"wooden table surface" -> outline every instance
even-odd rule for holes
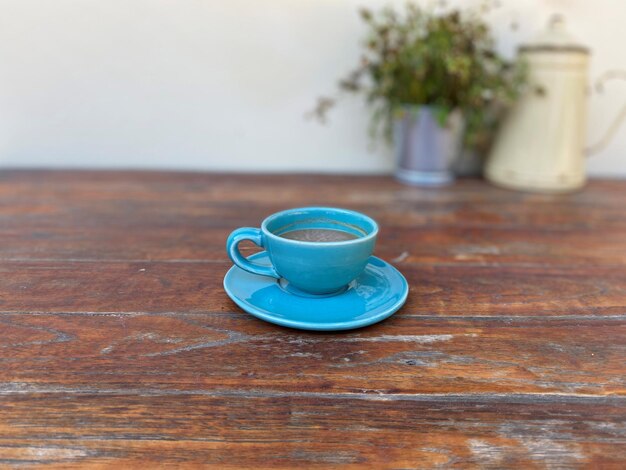
[[[43,465],[59,468],[201,467],[354,468],[626,468],[626,181],[592,181],[584,191],[573,195],[535,195],[497,189],[470,179],[445,189],[419,189],[403,186],[386,177],[242,175],[169,173],[1,171],[0,182],[0,466]],[[264,216],[284,208],[314,204],[340,206],[365,212],[379,221],[381,228],[376,254],[398,266],[411,286],[406,306],[379,325],[345,333],[307,333],[267,324],[242,312],[223,292],[222,279],[230,264],[224,250],[226,236],[237,226],[258,226]]]

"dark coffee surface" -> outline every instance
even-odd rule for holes
[[[280,235],[283,238],[301,241],[314,242],[318,242],[322,243],[327,242],[336,242],[353,240],[359,237],[351,233],[339,230],[329,229],[303,229],[301,230],[295,230],[284,233]]]

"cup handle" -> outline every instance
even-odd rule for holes
[[[241,241],[245,240],[249,240],[260,247],[264,247],[263,242],[263,238],[261,230],[257,228],[245,227],[234,230],[229,236],[226,245],[227,252],[233,263],[242,269],[251,273],[275,278],[279,279],[280,277],[273,266],[263,266],[251,262],[242,255],[238,246]]]

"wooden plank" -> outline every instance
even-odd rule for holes
[[[225,261],[224,241],[232,229],[245,225],[258,225],[265,215],[295,205],[324,204],[344,206],[369,213],[379,221],[382,227],[377,254],[387,260],[402,259],[405,263],[514,264],[585,266],[591,263],[626,266],[626,216],[623,209],[626,188],[612,181],[593,182],[586,191],[572,195],[533,195],[500,190],[469,179],[443,191],[409,188],[382,177],[290,176],[288,185],[278,176],[252,176],[143,173],[43,172],[9,172],[0,175],[0,260],[42,259],[75,260],[162,260]]]
[[[498,321],[481,318],[425,318],[397,315],[377,326],[342,334],[313,334],[270,325],[243,314],[156,315],[0,315],[0,325],[6,338],[0,352],[0,382],[9,391],[29,390],[32,385],[56,388],[133,389],[139,386],[167,390],[229,390],[233,389],[382,394],[480,394],[507,393],[560,394],[568,396],[626,395],[626,378],[622,372],[626,353],[626,317],[610,318],[583,317],[554,319],[548,323],[536,318],[507,319]]]
[[[230,267],[229,262],[130,262],[11,262],[0,262],[0,312],[185,312],[240,312],[225,294],[222,287],[223,276]],[[397,265],[409,281],[410,288],[409,299],[400,314],[429,315],[507,316],[618,315],[626,314],[626,270],[620,267],[590,267],[577,269],[562,267],[420,265],[402,262]]]
[[[144,212],[146,217],[162,213],[166,218],[177,213],[187,217],[211,215],[215,210],[223,209],[223,217],[237,217],[237,213],[259,215],[259,211],[266,207],[270,210],[302,204],[340,204],[374,211],[376,216],[390,215],[389,221],[398,224],[421,225],[425,223],[511,226],[528,223],[542,228],[568,225],[572,228],[592,227],[596,224],[624,224],[622,206],[626,196],[626,190],[619,181],[593,180],[582,192],[565,195],[534,194],[503,190],[490,186],[479,180],[462,180],[444,189],[406,187],[387,177],[276,175],[237,175],[145,173],[124,172],[95,174],[76,172],[59,173],[39,172],[28,173],[21,178],[4,171],[0,176],[0,215],[32,215],[47,220],[46,216],[88,215],[92,212],[111,217],[125,212]],[[621,220],[604,216],[608,213],[622,215]],[[86,208],[83,214],[75,213]]]
[[[383,225],[376,249],[376,255],[389,261],[423,264],[474,264],[582,267],[591,264],[626,267],[626,229],[606,231],[601,237],[594,231],[567,231],[505,230],[474,228],[402,228]],[[159,227],[146,225],[140,220],[133,225],[109,223],[104,219],[100,225],[84,227],[74,222],[47,228],[41,225],[9,229],[6,225],[0,232],[0,261],[40,260],[169,261],[227,261],[225,241],[229,233],[238,226],[258,225],[259,216],[255,219],[234,223],[229,227],[217,228],[171,224]]]
[[[157,391],[140,389],[133,393],[26,393],[0,396],[0,465],[46,464],[51,468],[115,467],[120,468],[178,466],[190,467],[211,466],[222,468],[458,468],[620,468],[626,458],[625,409],[621,400],[609,399],[549,401],[533,400],[523,397],[508,400],[469,400],[453,397],[425,400],[352,399],[328,395],[304,396],[237,394],[164,394]]]
[[[295,185],[286,186],[283,194],[275,195],[270,187],[250,187],[239,200],[227,199],[225,194],[230,188],[218,183],[209,183],[197,190],[183,185],[174,188],[146,187],[139,182],[132,186],[101,185],[92,186],[73,184],[69,187],[46,189],[34,185],[18,189],[0,182],[0,216],[5,222],[36,223],[46,226],[53,226],[72,221],[87,226],[101,221],[135,225],[139,222],[156,227],[169,223],[210,227],[223,227],[256,220],[275,211],[294,206],[312,204],[342,205],[367,212],[389,225],[402,227],[451,226],[498,228],[539,228],[543,230],[589,230],[607,227],[625,227],[626,223],[621,206],[616,202],[626,197],[623,193],[619,198],[597,201],[591,192],[583,192],[575,205],[568,199],[533,200],[529,196],[528,201],[509,200],[501,195],[472,203],[461,198],[451,199],[448,193],[405,192],[399,187],[386,191],[368,190],[359,178],[355,184],[345,186],[346,191],[331,191],[331,186],[301,190]],[[131,213],[140,219],[128,219]],[[354,194],[364,190],[363,196]],[[262,193],[270,193],[265,199]],[[320,199],[320,193],[328,196]]]
[[[460,179],[450,186],[439,188],[422,188],[403,185],[386,176],[311,174],[258,174],[138,171],[16,170],[4,169],[0,174],[0,195],[17,194],[23,199],[45,195],[49,191],[66,193],[68,187],[80,194],[84,192],[88,197],[105,192],[113,198],[115,193],[124,194],[131,199],[138,194],[169,191],[175,197],[181,193],[209,191],[223,201],[249,200],[274,202],[285,194],[296,197],[317,192],[320,198],[330,197],[351,200],[368,200],[380,203],[390,203],[389,197],[404,198],[411,203],[419,200],[460,201],[471,203],[482,203],[497,200],[501,202],[561,202],[567,205],[585,203],[618,206],[626,191],[620,179],[592,179],[582,191],[568,194],[551,194],[529,193],[501,189],[490,185],[479,179]],[[33,193],[32,188],[37,188],[39,193]]]

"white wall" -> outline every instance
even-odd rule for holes
[[[358,56],[358,40],[364,30],[355,12],[360,5],[377,6],[387,3],[377,0],[0,0],[0,166],[109,167],[140,167],[193,169],[333,171],[378,172],[391,168],[390,152],[383,147],[371,150],[366,132],[367,110],[355,97],[346,100],[332,113],[330,125],[325,126],[303,119],[318,95],[333,91],[337,78],[349,69]],[[565,12],[572,30],[594,49],[592,76],[607,68],[626,68],[626,4],[613,0],[503,0],[504,8],[493,17],[505,50],[512,51],[514,43],[538,30],[552,11]],[[590,140],[596,139],[626,98],[626,83],[617,83],[591,105]],[[626,176],[626,129],[621,133],[602,154],[590,160],[590,171],[595,174]],[[513,16],[518,17],[523,28],[512,34],[505,26]]]

